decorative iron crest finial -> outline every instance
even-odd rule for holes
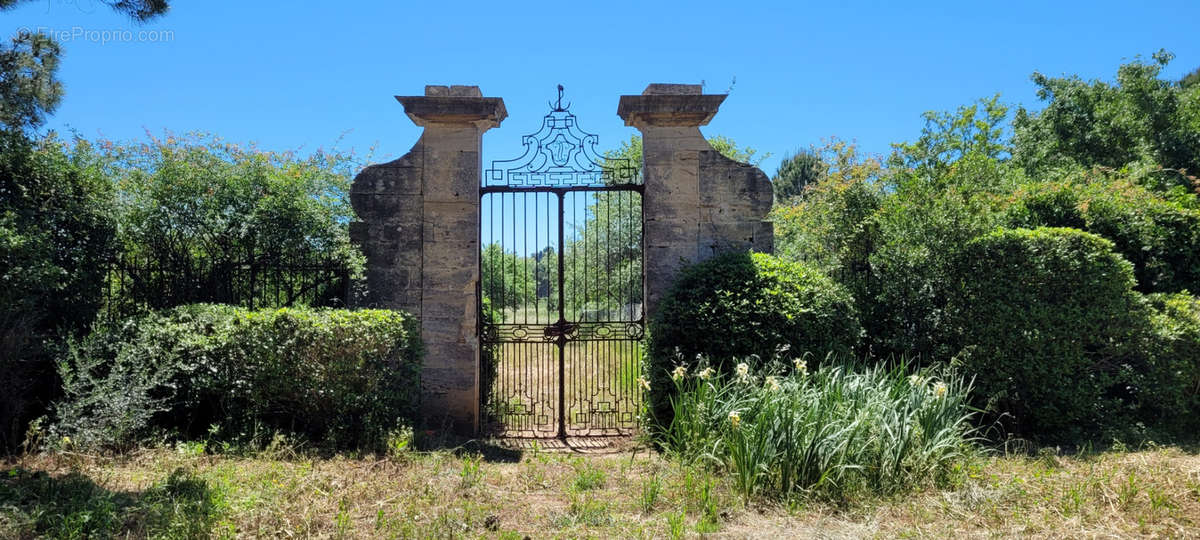
[[[564,86],[560,84],[557,87],[558,94],[557,97],[557,104],[551,104],[552,112],[566,112],[569,108],[571,104],[569,102],[566,107],[562,107],[562,100],[564,93]]]
[[[636,184],[640,182],[640,171],[629,159],[607,157],[597,152],[598,136],[580,130],[575,116],[569,112],[570,103],[563,105],[564,87],[558,84],[557,102],[549,102],[552,111],[544,117],[541,129],[536,133],[522,137],[522,144],[526,147],[522,156],[508,160],[493,160],[490,168],[484,171],[483,186],[536,187],[598,186],[624,184]]]

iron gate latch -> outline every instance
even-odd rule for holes
[[[561,320],[553,324],[544,327],[544,335],[548,338],[556,338],[561,341],[565,341],[567,336],[575,332],[579,325],[575,323],[571,323]]]

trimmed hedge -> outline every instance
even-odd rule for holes
[[[1152,333],[1145,349],[1150,355],[1148,370],[1137,381],[1144,394],[1153,398],[1143,409],[1140,420],[1147,425],[1160,428],[1171,434],[1194,437],[1200,430],[1200,299],[1187,293],[1155,294],[1147,296]]]
[[[1026,185],[1016,192],[1005,212],[1009,226],[1028,228],[1043,226],[1076,228],[1099,235],[1113,242],[1115,250],[1133,264],[1138,290],[1145,293],[1160,292],[1171,293],[1187,290],[1200,291],[1200,211],[1183,207],[1143,187],[1126,180],[1101,182],[1049,182]]]
[[[824,358],[827,353],[849,354],[858,343],[863,333],[850,295],[839,285],[815,269],[761,253],[730,253],[685,268],[659,304],[650,324],[644,374],[650,385],[649,400],[651,420],[665,426],[671,417],[670,398],[675,388],[669,373],[679,364],[694,364],[697,356],[706,357],[709,366],[723,373],[729,373],[738,360],[757,355],[761,362],[771,361],[783,350],[794,356],[811,353],[817,358]]]
[[[222,305],[190,305],[96,328],[89,337],[71,347],[59,366],[65,397],[56,407],[55,436],[68,436],[77,444],[103,447],[130,444],[157,428],[187,437],[216,436],[223,440],[252,441],[276,431],[294,434],[329,448],[378,447],[391,431],[413,423],[417,413],[422,348],[415,319],[404,313],[384,310],[280,309],[253,311]]]
[[[1135,346],[1145,327],[1143,301],[1135,291],[1132,265],[1113,251],[1111,241],[1076,229],[1041,228],[998,230],[969,242],[956,259],[957,293],[951,297],[947,315],[957,334],[951,338],[958,350],[957,359],[975,379],[976,394],[996,412],[1010,413],[1009,427],[1018,434],[1048,441],[1078,441],[1110,433],[1124,424],[1130,425],[1138,389],[1130,387],[1136,373],[1145,373],[1145,362]]]

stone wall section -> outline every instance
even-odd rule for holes
[[[642,132],[645,190],[643,205],[645,229],[644,240],[645,295],[647,316],[653,316],[657,305],[684,266],[705,260],[722,253],[752,251],[773,253],[773,226],[765,220],[773,200],[772,186],[766,175],[758,168],[726,158],[709,144],[698,128],[711,120],[726,96],[702,94],[700,85],[650,84],[640,96],[621,96],[617,115]]]
[[[419,318],[426,353],[422,373],[422,417],[427,427],[447,427],[462,434],[475,434],[479,427],[479,368],[478,309],[481,148],[481,135],[507,117],[502,99],[483,97],[477,86],[428,86],[424,96],[397,96],[409,117],[425,130],[410,152],[398,160],[365,168],[351,184],[351,202],[361,222],[351,224],[352,239],[360,245],[367,259],[367,293],[360,305],[408,311]]]

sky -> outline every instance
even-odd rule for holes
[[[1120,63],[1165,48],[1177,56],[1164,75],[1176,79],[1200,65],[1200,41],[1193,28],[1200,15],[1200,2],[799,2],[464,2],[319,2],[173,1],[168,14],[146,25],[134,24],[97,0],[26,0],[18,8],[0,12],[3,27],[53,32],[65,47],[60,72],[66,97],[46,127],[91,138],[138,140],[150,133],[206,131],[233,142],[257,142],[262,149],[307,151],[333,147],[373,156],[373,162],[400,157],[420,134],[392,95],[421,95],[425,84],[472,84],[505,101],[510,118],[484,136],[484,162],[520,155],[520,136],[536,131],[561,83],[583,130],[600,135],[601,147],[613,147],[636,132],[615,115],[620,94],[639,94],[648,83],[704,83],[706,93],[730,93],[705,135],[722,135],[771,156],[760,165],[771,176],[783,156],[833,136],[857,142],[868,153],[887,153],[890,143],[917,138],[925,110],[947,110],[999,92],[1004,102],[1038,108],[1032,72],[1112,80]]]

